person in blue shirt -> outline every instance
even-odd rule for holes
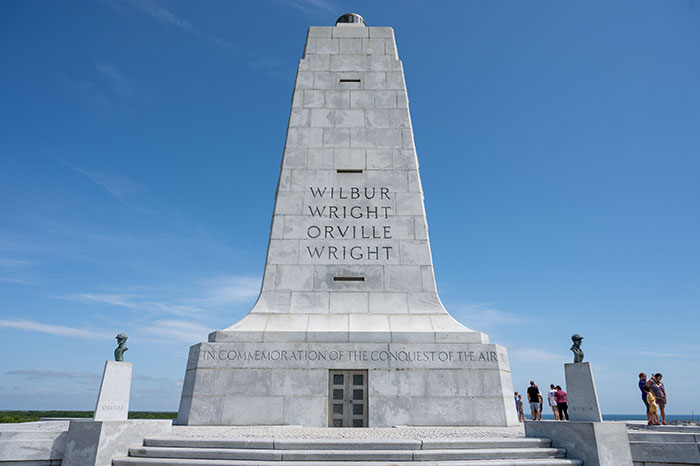
[[[642,400],[644,402],[646,409],[646,414],[648,422],[651,426],[652,422],[650,408],[649,404],[647,400],[647,393],[644,388],[648,385],[647,379],[647,375],[642,371],[639,375],[639,381],[638,385],[641,392]]]

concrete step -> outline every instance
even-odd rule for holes
[[[644,432],[667,433],[676,432],[691,433],[700,434],[700,426],[682,426],[666,425],[652,426],[640,424],[627,424],[628,430],[635,432]]]
[[[700,433],[668,432],[656,432],[654,431],[650,432],[628,431],[628,437],[631,442],[663,442],[686,443],[700,443]]]
[[[483,460],[414,462],[394,461],[388,463],[384,461],[339,461],[325,462],[289,461],[273,462],[257,461],[185,459],[177,458],[149,458],[123,457],[113,459],[113,466],[583,466],[582,460],[559,458],[533,459],[511,459]]]
[[[700,446],[696,443],[672,442],[636,442],[630,442],[630,448],[634,462],[644,462],[648,464],[696,465],[700,465]]]
[[[528,448],[549,447],[551,443],[550,439],[529,438],[454,439],[442,440],[399,440],[383,441],[340,439],[301,440],[297,439],[278,440],[268,439],[208,439],[176,437],[166,438],[148,438],[144,440],[144,446],[163,447],[225,448],[239,449],[310,450],[358,450],[417,450],[440,449],[473,449],[496,448]]]
[[[580,466],[583,462],[573,459],[567,459],[565,450],[551,447],[550,439],[518,437],[434,439],[423,440],[417,439],[374,440],[362,439],[284,439],[262,438],[198,438],[173,436],[144,439],[144,446],[130,448],[128,457],[113,459],[113,466],[141,465],[168,466],[351,466],[546,466]]]
[[[499,448],[477,449],[421,450],[312,450],[278,450],[256,449],[203,448],[183,447],[136,447],[129,450],[129,456],[134,457],[238,460],[282,461],[296,462],[347,461],[416,461],[420,462],[431,461],[455,461],[489,459],[527,459],[560,458],[565,456],[565,450],[553,448]]]

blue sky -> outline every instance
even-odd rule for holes
[[[308,25],[332,25],[339,15],[352,10],[364,15],[369,25],[394,27],[405,70],[440,296],[453,316],[509,348],[515,390],[525,390],[528,381],[563,384],[563,362],[570,361],[570,334],[583,334],[586,359],[592,361],[604,413],[643,413],[636,384],[638,371],[664,372],[671,414],[700,412],[697,390],[700,354],[700,182],[700,4],[697,0],[436,2],[416,1],[267,0],[258,2],[131,0],[46,2],[2,1],[0,13],[0,327],[0,409],[93,409],[104,361],[111,358],[117,332],[129,334],[127,359],[135,363],[131,409],[177,410],[188,347],[240,319],[256,300],[261,278],[293,84]]]

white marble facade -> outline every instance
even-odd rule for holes
[[[328,426],[329,369],[368,369],[368,421],[370,426],[413,425],[516,425],[507,352],[501,346],[489,344],[487,335],[462,326],[447,313],[437,294],[403,68],[398,56],[392,28],[351,25],[309,28],[303,57],[299,64],[278,185],[261,294],[248,315],[230,327],[211,334],[208,342],[191,347],[179,413],[180,424],[292,424]]]

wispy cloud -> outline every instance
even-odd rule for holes
[[[330,0],[286,0],[285,3],[303,12],[311,12],[321,10],[337,13],[339,16],[342,12],[339,5],[335,2]]]
[[[194,30],[194,26],[188,21],[179,17],[173,13],[152,0],[130,0],[130,3],[138,8],[143,12],[160,22],[164,24],[176,27],[184,31],[190,32]]]
[[[36,264],[31,261],[0,256],[0,282],[20,284],[34,284],[35,282],[33,275],[30,269]]]
[[[459,317],[470,325],[475,328],[484,329],[492,328],[498,326],[517,324],[524,321],[523,317],[513,313],[504,311],[497,309],[490,303],[473,303],[471,304],[450,306],[450,312]]]
[[[60,325],[49,324],[23,319],[17,318],[15,319],[0,320],[0,328],[12,328],[26,331],[30,331],[49,334],[59,336],[74,338],[99,340],[104,339],[113,339],[113,334],[99,330],[82,328],[78,328]]]
[[[8,268],[13,269],[30,267],[33,263],[29,261],[23,260],[13,259],[4,257],[0,257],[0,268]]]
[[[100,374],[91,372],[79,372],[61,371],[47,370],[25,369],[21,369],[19,370],[12,370],[5,372],[5,375],[10,376],[21,376],[28,379],[44,379],[51,378],[74,379],[84,379],[92,381],[100,380]]]
[[[249,65],[255,70],[259,71],[271,76],[279,76],[283,67],[288,63],[284,59],[268,58],[262,58],[254,61]]]
[[[511,361],[518,361],[521,363],[525,363],[529,364],[561,362],[566,358],[561,354],[550,352],[539,348],[519,346],[508,346],[508,351]]]
[[[210,311],[222,309],[228,306],[251,300],[257,296],[260,288],[260,277],[226,275],[219,277],[204,279],[182,286],[167,285],[160,287],[133,287],[122,289],[110,289],[102,291],[78,293],[66,296],[63,298],[76,302],[99,304],[123,308],[156,316],[160,316],[164,314],[189,317],[195,314],[202,315]]]
[[[85,79],[77,79],[70,77],[64,73],[58,73],[56,76],[57,84],[66,91],[77,96],[93,105],[99,110],[105,113],[109,112],[114,106],[113,102],[109,97],[95,82]]]
[[[203,306],[208,305],[222,307],[229,304],[245,301],[256,297],[260,290],[261,281],[259,277],[228,275],[210,279],[205,279],[200,282],[201,294],[194,300]]]
[[[96,70],[103,76],[107,78],[115,92],[120,95],[125,97],[129,97],[133,95],[133,92],[123,75],[112,65],[98,60],[95,64]]]
[[[107,174],[82,168],[75,165],[52,153],[54,158],[72,170],[86,177],[91,181],[99,186],[105,191],[125,206],[146,213],[145,209],[135,204],[134,198],[144,190],[142,186],[122,176],[113,174]]]
[[[173,339],[184,342],[193,343],[201,341],[212,331],[211,327],[200,324],[196,322],[180,320],[159,320],[154,322],[149,328],[149,334],[166,339]]]
[[[635,350],[629,354],[641,356],[647,356],[653,358],[657,358],[668,359],[666,358],[676,359],[697,358],[697,353],[689,353],[684,351],[676,353],[668,352],[657,352],[651,351]]]
[[[189,33],[207,40],[217,46],[229,49],[236,49],[237,45],[202,30],[186,19],[167,9],[154,0],[128,0],[128,2],[142,13],[148,16],[164,25],[174,27],[182,31]]]

